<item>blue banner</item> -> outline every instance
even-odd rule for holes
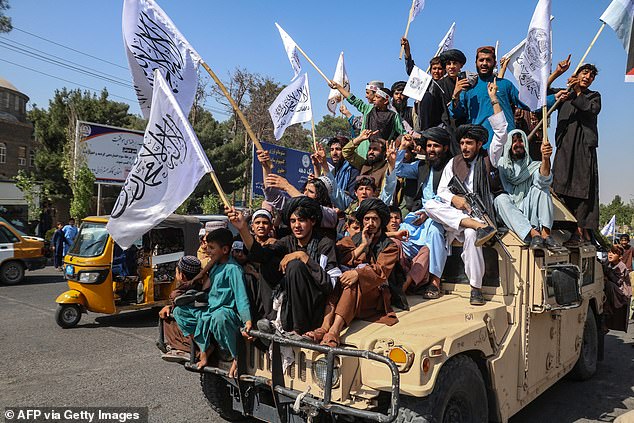
[[[268,151],[272,162],[272,168],[271,173],[279,175],[285,178],[296,188],[301,191],[309,176],[314,171],[310,157],[310,153],[263,142],[261,143],[263,148]],[[257,157],[254,146],[253,150],[252,171],[252,196],[264,196],[263,189],[263,178],[262,169]]]

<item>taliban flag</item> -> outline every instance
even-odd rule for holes
[[[634,37],[631,36],[634,32],[634,0],[613,0],[600,18],[600,20],[611,27],[615,32],[617,36],[622,43],[628,55],[625,80],[627,82],[634,82]]]
[[[268,109],[274,126],[274,135],[276,140],[279,140],[283,135],[286,128],[293,124],[307,122],[312,119],[312,111],[308,80],[308,75],[305,73],[298,77],[282,90],[273,103]]]
[[[613,215],[609,222],[601,229],[601,234],[606,237],[610,236],[615,237],[616,233],[616,219],[615,215]]]
[[[413,0],[411,12],[410,22],[413,22],[415,18],[423,9],[425,5],[425,0]]]
[[[334,76],[332,80],[340,85],[344,88],[349,91],[350,87],[349,79],[345,68],[344,61],[344,54],[345,53],[341,52],[337,63],[335,72]],[[336,114],[336,105],[342,101],[341,95],[338,90],[331,89],[328,97],[327,106],[328,110],[334,115]]]
[[[421,101],[431,82],[432,78],[429,74],[424,71],[416,66],[414,66],[411,72],[405,87],[402,94],[417,101]]]
[[[194,132],[178,102],[169,83],[158,68],[153,75],[154,87],[149,121],[144,136],[144,143],[115,203],[107,227],[108,232],[123,249],[127,249],[136,240],[171,214],[187,199],[197,186],[202,176],[213,170]]]
[[[525,45],[517,63],[519,67],[519,99],[527,105],[532,111],[546,105],[547,87],[551,66],[551,23],[550,18],[551,0],[539,0],[530,23]]]
[[[198,81],[197,68],[202,59],[154,0],[124,0],[123,14],[122,19],[124,43],[136,93],[142,113],[147,120],[150,116],[150,108],[152,100],[154,80],[154,70],[160,69],[169,87],[185,114],[189,113],[193,103]]]
[[[455,22],[454,21],[445,36],[441,41],[438,46],[438,51],[437,55],[441,53],[450,49],[453,49],[454,43],[455,26]]]
[[[291,37],[276,23],[275,23],[283,42],[285,50],[287,54],[289,61],[294,72],[294,80],[301,72],[301,64],[299,60],[298,48],[297,45]]]
[[[504,58],[508,58],[509,64],[508,62],[507,68],[514,76],[517,81],[519,82],[521,74],[521,66],[519,66],[519,61],[520,57],[523,52],[524,47],[526,43],[526,37],[512,49],[502,57]],[[555,18],[552,15],[550,19],[551,21]]]

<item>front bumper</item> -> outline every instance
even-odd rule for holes
[[[271,378],[244,374],[245,363],[238,363],[238,379],[229,378],[226,370],[210,366],[198,370],[195,361],[196,344],[192,342],[191,361],[185,364],[186,369],[193,372],[215,374],[223,377],[234,394],[233,408],[244,415],[270,422],[287,422],[304,421],[298,417],[299,412],[313,416],[324,414],[346,416],[355,419],[364,419],[384,423],[389,423],[396,419],[399,408],[399,391],[400,377],[398,369],[394,362],[388,358],[370,351],[344,348],[333,348],[302,341],[296,341],[280,336],[253,330],[249,333],[254,337],[272,342]],[[391,372],[391,387],[389,407],[387,413],[364,410],[336,403],[331,401],[335,356],[345,356],[376,361],[385,364]],[[319,352],[326,355],[327,365],[324,394],[322,399],[307,393],[285,387],[284,376],[282,372],[282,356],[279,351],[281,346],[295,347]],[[240,356],[244,357],[244,342],[238,342],[241,347]],[[273,400],[268,406],[264,399],[272,396]]]
[[[29,270],[37,270],[46,267],[47,263],[47,257],[37,257],[33,258],[26,258],[22,259],[25,264],[26,268]]]

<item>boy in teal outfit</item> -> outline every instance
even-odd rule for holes
[[[207,244],[207,253],[213,265],[210,271],[208,279],[203,286],[203,291],[209,288],[208,301],[208,306],[202,307],[183,306],[175,308],[173,315],[184,335],[188,336],[192,335],[201,350],[198,368],[203,368],[207,363],[212,350],[212,340],[215,339],[219,346],[230,353],[233,359],[229,373],[229,377],[235,377],[237,370],[237,335],[240,331],[244,337],[250,340],[248,333],[252,326],[249,303],[245,286],[244,277],[242,268],[230,254],[233,241],[233,236],[229,230],[222,228],[208,233],[206,238]]]

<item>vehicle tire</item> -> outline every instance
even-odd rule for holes
[[[221,377],[217,375],[206,373],[201,373],[201,387],[210,407],[224,419],[230,421],[239,421],[247,419],[242,414],[234,410],[232,406],[233,402],[227,382]]]
[[[598,330],[596,318],[592,309],[589,308],[584,326],[582,343],[580,355],[575,365],[569,375],[572,379],[581,381],[589,379],[596,373],[598,358]]]
[[[477,423],[488,422],[488,402],[485,384],[481,373],[476,363],[469,357],[465,355],[459,355],[449,360],[441,369],[432,393],[427,398],[401,397],[401,405],[396,421],[400,423]]]
[[[7,285],[14,285],[21,282],[24,278],[25,274],[25,268],[23,264],[18,261],[13,260],[4,263],[0,268],[0,281]]]
[[[76,326],[79,322],[81,318],[81,310],[79,305],[75,304],[60,304],[56,311],[55,318],[56,322],[60,327],[65,328],[70,328]]]

